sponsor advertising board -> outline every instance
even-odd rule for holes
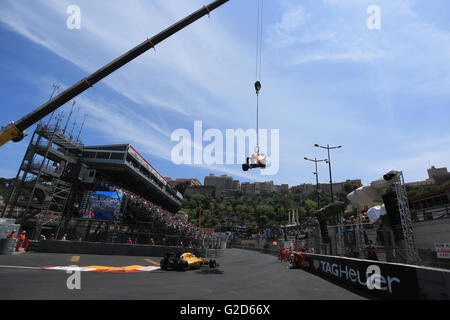
[[[307,266],[304,264],[311,271],[343,285],[349,287],[365,292],[370,295],[384,299],[420,299],[420,291],[416,269],[410,266],[399,264],[386,263],[375,261],[338,257],[327,256],[311,254]]]
[[[444,259],[450,259],[450,243],[436,243],[435,246],[436,251],[437,255],[437,258]]]

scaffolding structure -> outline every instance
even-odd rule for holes
[[[393,185],[397,198],[398,207],[401,220],[401,224],[403,233],[405,249],[406,250],[407,260],[409,264],[417,264],[418,260],[415,248],[415,243],[413,225],[410,212],[408,199],[406,191],[402,172],[400,172],[396,178]]]
[[[58,117],[55,126],[39,124],[33,134],[16,176],[2,212],[2,217],[12,217],[15,208],[22,208],[22,214],[18,217],[17,222],[23,224],[30,220],[35,220],[35,231],[32,236],[35,240],[39,237],[42,227],[48,224],[61,224],[65,212],[66,206],[72,191],[72,184],[63,176],[71,173],[71,169],[77,164],[77,159],[83,150],[83,146],[79,141],[71,139],[65,136],[62,129],[59,125],[62,117]]]

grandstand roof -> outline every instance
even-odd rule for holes
[[[151,202],[158,204],[173,212],[178,211],[181,207],[182,195],[171,186],[167,182],[159,172],[129,144],[121,144],[117,145],[86,146],[83,151],[83,155],[82,162],[88,164],[90,168],[93,168],[107,176],[113,183],[123,188],[139,195]]]

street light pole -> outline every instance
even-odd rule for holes
[[[330,149],[335,149],[342,148],[342,146],[330,147],[328,143],[326,147],[316,144],[313,146],[322,148],[327,149],[328,155],[329,172],[330,178],[330,185],[331,201],[333,204],[334,200],[333,190],[332,177],[331,166],[330,153]]]
[[[317,160],[315,157],[315,171],[314,173],[316,177],[316,185],[317,201],[317,210],[321,209],[320,208],[320,203],[319,186],[318,173],[317,164]]]
[[[319,185],[318,176],[317,161],[316,157],[315,160],[315,167],[316,183],[316,191],[318,192]]]
[[[327,143],[328,159],[329,168],[330,182],[330,186],[331,200],[332,204],[334,201],[333,190],[332,177],[331,168],[330,151],[329,145]]]
[[[325,159],[321,160],[317,160],[317,158],[313,159],[310,159],[306,157],[303,158],[306,160],[315,162],[315,172],[312,173],[316,175],[316,183],[317,201],[317,209],[321,208],[320,207],[319,187],[318,174],[317,163],[320,162],[324,161],[327,162],[327,160]]]

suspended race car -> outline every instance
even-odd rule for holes
[[[243,166],[242,167],[243,171],[248,171],[249,169],[258,168],[264,169],[266,168],[267,160],[267,156],[263,153],[255,153],[249,157],[246,158],[246,163],[241,165]]]

